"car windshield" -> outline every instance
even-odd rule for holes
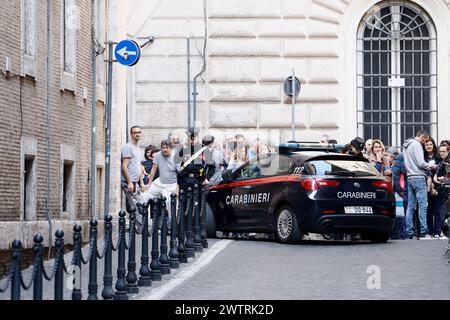
[[[354,176],[379,176],[380,174],[373,165],[369,163],[364,161],[350,160],[313,160],[305,162],[305,168],[308,173],[314,175],[331,175]]]

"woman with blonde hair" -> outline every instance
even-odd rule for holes
[[[228,165],[227,170],[232,170],[232,173],[242,165],[248,161],[248,147],[244,145],[239,147],[235,150],[234,155],[230,160]]]
[[[372,144],[372,148],[370,152],[369,151],[369,155],[368,159],[372,165],[374,165],[376,169],[380,172],[382,172],[383,162],[383,155],[385,151],[385,147],[383,143],[380,139],[373,139]]]

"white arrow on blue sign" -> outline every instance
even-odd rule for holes
[[[139,60],[141,55],[140,47],[135,41],[131,40],[124,40],[119,42],[116,46],[115,51],[115,57],[118,62],[123,65],[128,66],[132,66],[136,64]]]

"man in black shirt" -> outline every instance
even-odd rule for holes
[[[215,167],[211,152],[198,141],[198,135],[199,133],[197,128],[191,128],[186,131],[188,137],[188,141],[187,145],[180,147],[175,151],[174,160],[178,167],[178,182],[180,189],[187,189],[189,186],[193,188],[196,183],[200,186],[207,184],[215,172]]]

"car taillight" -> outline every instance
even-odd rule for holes
[[[301,183],[304,189],[306,189],[308,191],[314,191],[319,188],[315,180],[313,179],[307,179],[305,180],[301,180]]]
[[[320,187],[335,187],[339,186],[339,181],[333,180],[323,180],[305,179],[307,180],[302,180],[301,183],[304,188],[309,191],[314,191],[318,189]]]
[[[393,190],[393,187],[391,182],[385,181],[377,181],[372,183],[373,186],[380,189],[384,189],[390,192],[394,191]]]
[[[339,181],[335,180],[317,180],[317,185],[318,183],[319,187],[335,187],[339,186]]]

